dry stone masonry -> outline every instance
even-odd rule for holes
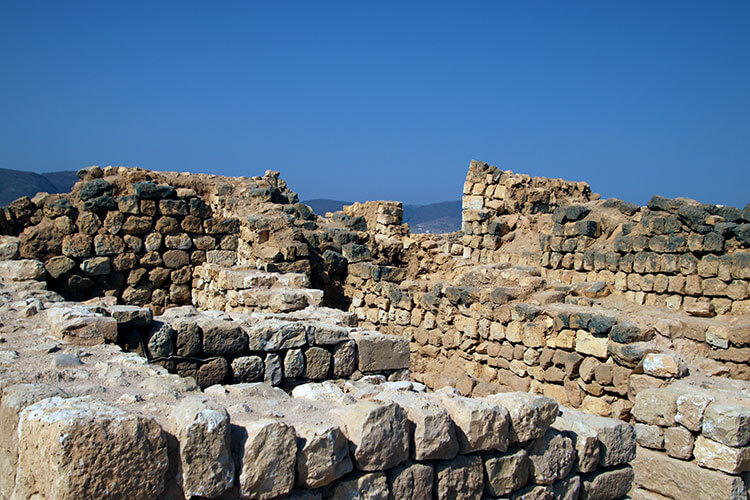
[[[114,167],[84,169],[71,193],[19,199],[0,211],[0,423],[0,469],[12,472],[0,478],[0,498],[441,498],[549,498],[616,499],[747,498],[750,475],[748,416],[750,385],[750,241],[750,209],[706,205],[691,200],[654,197],[646,207],[598,197],[586,183],[530,177],[472,161],[464,187],[462,232],[438,235],[409,233],[399,201],[359,202],[322,217],[312,212],[273,170],[247,179]]]

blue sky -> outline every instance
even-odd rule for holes
[[[5,0],[0,5],[0,167],[37,171],[70,170],[93,164],[255,176],[276,168],[302,198],[395,199],[414,204],[458,199],[469,160],[478,159],[521,173],[588,181],[596,192],[644,204],[652,194],[690,197],[706,202],[745,206],[750,197],[750,1],[489,2],[249,2],[45,2]]]

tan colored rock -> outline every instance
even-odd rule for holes
[[[576,331],[575,348],[576,351],[582,354],[594,356],[604,360],[608,357],[607,342],[607,337],[597,337],[585,330],[580,330]]]
[[[155,421],[129,413],[89,397],[65,398],[53,397],[26,407],[20,414],[18,433],[19,454],[16,481],[12,499],[31,498],[35,493],[38,497],[59,499],[104,498],[154,499],[164,490],[168,464],[166,440],[161,428]]]
[[[404,499],[423,500],[432,500],[433,496],[434,472],[433,467],[428,464],[411,463],[399,466],[387,471],[387,480],[390,494],[389,495],[390,500]]]
[[[296,459],[297,483],[302,487],[312,489],[324,486],[341,477],[352,470],[353,466],[349,456],[348,443],[344,435],[338,426],[330,424],[300,421],[293,424],[298,437],[298,449]]]
[[[675,354],[659,353],[648,353],[643,359],[643,369],[646,374],[661,378],[679,378],[688,375],[688,368],[684,361],[680,357]]]
[[[552,489],[552,494],[554,499],[563,500],[578,500],[582,487],[582,482],[580,476],[569,476],[569,477],[555,483]]]
[[[555,429],[548,429],[544,436],[533,441],[527,448],[530,464],[530,474],[535,484],[551,485],[556,481],[563,479],[572,471],[576,458],[576,452],[571,439]]]
[[[727,445],[738,447],[747,445],[750,441],[750,407],[742,405],[727,403],[713,402],[705,410],[702,427],[702,434],[706,437]]]
[[[363,400],[350,405],[332,409],[331,414],[335,416],[349,441],[353,459],[360,470],[368,471],[385,470],[402,462],[409,457],[409,436],[406,414],[402,408],[394,403],[381,403]]]
[[[579,438],[595,436],[599,444],[599,458],[598,465],[602,467],[611,467],[627,463],[634,459],[636,451],[636,444],[634,428],[629,424],[618,419],[606,418],[588,414],[567,408],[562,408],[561,414],[552,426],[558,430],[571,431]],[[576,448],[580,455],[580,449],[576,441]],[[580,472],[590,472],[594,469],[590,470]]]
[[[241,416],[233,422],[235,426],[232,441],[240,443],[239,462],[239,487],[243,496],[260,499],[269,499],[291,492],[295,480],[296,436],[293,428],[277,420],[271,419],[255,419],[250,416]]]
[[[434,397],[438,398],[442,407],[446,409],[454,423],[461,453],[467,454],[479,451],[505,451],[508,447],[508,437],[510,417],[508,412],[504,407],[486,400],[462,397],[453,388],[444,388],[434,393]]]
[[[435,466],[437,494],[438,498],[461,500],[477,500],[481,498],[484,487],[484,472],[481,457],[477,456],[470,456],[460,455],[453,460],[437,462]]]
[[[635,402],[632,413],[636,420],[640,422],[654,425],[667,426],[671,426],[675,424],[675,418],[677,411],[676,399],[684,392],[668,387],[659,389],[647,389],[640,392],[636,395]]]
[[[638,423],[634,426],[636,434],[636,438],[638,445],[643,447],[660,450],[664,450],[664,431],[661,427],[653,425]]]
[[[515,452],[497,456],[491,455],[484,457],[484,465],[486,476],[486,480],[485,489],[488,494],[497,497],[506,495],[526,485],[528,481],[530,464],[527,452],[523,448]]]
[[[410,353],[409,340],[405,338],[368,331],[351,333],[351,338],[356,341],[359,361],[359,370],[365,373],[370,373],[391,370],[409,369]]]
[[[745,500],[747,496],[747,487],[742,478],[703,468],[694,462],[678,460],[669,457],[665,454],[639,447],[636,458],[632,464],[634,471],[637,485],[644,489],[657,492],[667,497],[677,499],[717,498],[735,500]]]
[[[52,334],[59,338],[78,345],[93,345],[107,341],[114,342],[117,338],[117,322],[114,318],[101,315],[82,305],[60,305],[46,310],[47,318]]]
[[[183,491],[188,496],[215,497],[231,487],[234,481],[235,466],[231,451],[230,436],[230,422],[228,413],[223,407],[204,398],[192,396],[184,399],[175,407],[170,416],[170,422],[173,433],[180,444],[180,478]]]
[[[3,387],[0,391],[0,470],[7,472],[0,475],[0,498],[8,498],[14,486],[18,454],[17,430],[20,412],[28,406],[44,399],[56,396],[65,398],[65,393],[56,387],[46,384],[16,384],[7,387]]]
[[[509,438],[512,443],[523,442],[538,438],[542,436],[558,415],[558,404],[550,398],[522,392],[515,392],[511,393],[499,393],[483,398],[490,402],[498,404],[508,410],[510,418]]]
[[[0,261],[0,275],[4,279],[13,281],[40,280],[45,276],[45,269],[43,264],[37,260],[25,259],[23,260],[6,260]]]
[[[386,390],[374,396],[376,400],[396,403],[405,411],[409,424],[411,436],[411,457],[416,460],[422,460],[453,459],[458,452],[459,448],[453,423],[448,413],[431,398],[415,392]]]
[[[700,431],[702,427],[704,412],[714,398],[706,391],[694,392],[683,394],[678,397],[676,401],[677,407],[677,412],[675,417],[675,421],[690,430],[696,432]]]
[[[693,455],[694,439],[691,432],[681,427],[670,427],[665,430],[664,435],[664,447],[668,455],[677,458],[685,460],[691,459]]]
[[[372,473],[360,473],[349,479],[337,482],[332,489],[328,498],[332,500],[388,500],[389,496],[388,485],[384,472],[374,472]]]
[[[732,474],[738,474],[750,470],[750,447],[747,446],[738,448],[729,446],[706,438],[702,436],[698,436],[695,440],[693,451],[696,463],[704,467],[718,470]]]
[[[631,489],[634,476],[634,470],[629,466],[597,472],[584,476],[580,496],[581,500],[614,500],[623,497]]]

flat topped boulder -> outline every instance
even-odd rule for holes
[[[510,417],[510,441],[515,443],[524,442],[542,437],[558,415],[559,409],[558,403],[550,398],[522,392],[513,392],[509,393],[500,393],[484,397],[487,401],[498,404],[508,410]]]
[[[54,336],[81,345],[91,345],[101,343],[106,341],[113,342],[117,339],[117,322],[114,318],[102,315],[83,305],[57,304],[46,310],[47,321]]]
[[[248,348],[252,351],[278,351],[284,349],[288,349],[305,346],[307,343],[307,328],[305,324],[306,323],[273,319],[256,322],[252,320],[242,323],[242,328],[248,339]]]
[[[94,498],[129,498],[146,500],[158,497],[165,487],[165,479],[168,468],[167,446],[165,436],[161,428],[154,420],[129,413],[90,397],[64,398],[52,397],[26,407],[20,414],[18,429],[18,466],[13,498],[30,498],[35,494],[45,498],[67,499]]]

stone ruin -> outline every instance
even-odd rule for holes
[[[750,210],[655,197],[644,207],[595,195],[586,183],[530,177],[472,161],[464,187],[462,231],[450,234],[411,234],[398,201],[360,202],[323,217],[312,212],[273,170],[261,177],[237,178],[114,167],[82,169],[72,193],[21,198],[0,210],[0,459],[0,499],[158,498],[429,499],[514,498],[617,499],[748,498],[750,471]]]

